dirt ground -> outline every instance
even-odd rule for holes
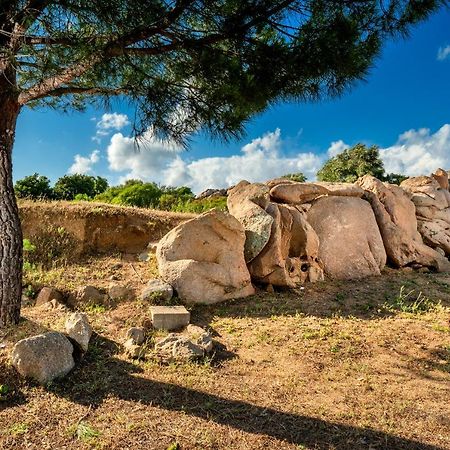
[[[390,449],[450,449],[450,275],[388,270],[381,276],[355,282],[321,282],[296,291],[269,293],[262,291],[252,297],[224,304],[191,308],[192,322],[210,329],[216,341],[215,356],[202,361],[180,364],[164,364],[150,354],[145,361],[131,361],[124,355],[122,345],[127,327],[140,324],[149,312],[149,304],[136,299],[109,305],[87,305],[83,307],[90,317],[95,333],[86,357],[66,379],[42,387],[21,379],[10,365],[8,355],[14,343],[21,338],[49,329],[62,330],[67,312],[32,306],[23,307],[23,319],[19,326],[0,335],[0,383],[4,387],[0,399],[0,449],[9,449]],[[42,285],[56,286],[68,293],[83,283],[106,289],[111,281],[131,285],[138,294],[145,282],[156,274],[154,260],[143,262],[115,255],[83,260],[64,268],[47,271],[32,269],[25,275],[31,291]],[[150,349],[159,333],[149,335],[147,344]]]

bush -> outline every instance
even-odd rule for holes
[[[319,181],[334,182],[355,182],[358,178],[367,174],[372,175],[381,180],[384,178],[384,166],[379,154],[379,148],[376,146],[367,147],[363,144],[359,143],[334,157],[328,160],[318,172],[317,177]]]
[[[79,174],[72,175],[66,175],[58,179],[54,187],[55,198],[65,200],[74,200],[77,195],[81,194],[91,199],[97,195],[103,193],[108,187],[108,183],[105,178]]]
[[[21,198],[40,199],[51,199],[53,196],[53,191],[50,185],[50,180],[46,177],[34,172],[34,174],[17,181],[14,188],[16,193],[17,197]]]
[[[195,200],[195,199],[180,203],[175,206],[172,210],[177,212],[198,213],[202,213],[208,211],[212,209],[218,209],[223,211],[227,211],[227,197],[213,197],[209,198],[201,199]]]
[[[281,178],[290,179],[288,180],[299,182],[303,182],[307,181],[307,177],[301,172],[299,172],[297,173],[287,174],[282,176]]]

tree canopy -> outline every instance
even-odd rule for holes
[[[136,0],[7,0],[0,6],[0,43],[4,57],[13,60],[20,105],[44,105],[62,109],[81,108],[92,102],[108,103],[115,96],[130,99],[137,107],[136,132],[142,132],[149,126],[158,136],[184,142],[190,132],[204,127],[214,136],[228,138],[240,135],[247,120],[274,102],[281,100],[316,100],[324,96],[337,96],[353,83],[366,75],[387,36],[406,33],[410,26],[425,18],[445,1],[439,0],[251,0],[202,1],[194,0],[161,1]]]

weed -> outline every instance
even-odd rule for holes
[[[383,308],[388,311],[393,312],[397,311],[414,314],[420,314],[432,311],[436,309],[439,306],[440,302],[434,302],[424,295],[421,291],[417,294],[415,289],[408,291],[405,290],[405,285],[402,285],[399,294],[394,299],[383,304]]]
[[[24,423],[17,423],[13,425],[12,425],[9,430],[11,435],[19,435],[26,434],[28,431],[28,424]]]
[[[89,424],[87,422],[81,421],[77,426],[75,432],[77,439],[82,440],[80,441],[86,442],[90,441],[100,436],[100,432],[95,429]]]
[[[180,448],[180,445],[176,442],[171,444],[167,447],[167,450],[180,450],[181,446]]]
[[[9,386],[4,384],[0,384],[0,401],[5,400],[7,396],[10,391],[10,390]]]

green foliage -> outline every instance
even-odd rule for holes
[[[54,187],[54,194],[57,199],[66,200],[74,200],[77,195],[81,195],[83,199],[92,199],[97,195],[103,193],[108,187],[108,183],[105,178],[79,174],[75,174],[71,175],[66,175],[58,179]]]
[[[401,174],[392,173],[388,173],[390,174],[386,174],[383,178],[382,181],[389,182],[387,183],[399,185],[405,180],[409,177]]]
[[[384,166],[379,154],[379,150],[377,146],[368,147],[363,144],[359,143],[327,161],[322,168],[318,171],[317,175],[318,181],[335,182],[354,182],[360,177],[369,174],[374,176],[379,179],[382,179],[384,175]]]
[[[157,136],[184,143],[191,132],[203,129],[212,135],[226,139],[242,135],[245,125],[251,118],[279,100],[309,101],[338,95],[365,77],[388,36],[405,35],[412,25],[426,18],[442,4],[445,0],[386,0],[382,2],[371,0],[291,0],[155,1],[127,0],[65,1],[49,0],[38,4],[23,2],[7,2],[0,15],[0,29],[6,29],[3,37],[6,59],[11,62],[16,79],[9,81],[18,92],[23,92],[22,101],[33,106],[44,105],[65,110],[73,108],[83,110],[89,103],[109,103],[114,96],[126,97],[137,107],[136,133],[152,128]],[[17,44],[14,33],[8,32],[14,17],[26,17],[20,27],[24,35]]]
[[[9,386],[5,384],[0,384],[0,401],[5,400],[6,400],[7,395],[9,394],[10,390]]]
[[[212,198],[199,199],[197,200],[195,199],[180,203],[173,207],[172,210],[177,212],[198,213],[202,213],[208,211],[212,209],[218,209],[223,211],[227,211],[227,197],[210,197]]]
[[[297,173],[287,174],[282,176],[281,178],[290,179],[288,180],[299,182],[303,182],[307,181],[307,177],[301,172],[299,172]]]
[[[396,312],[398,311],[413,314],[420,314],[432,311],[436,309],[439,306],[440,302],[434,302],[427,297],[421,292],[417,294],[415,290],[406,291],[405,286],[401,286],[399,294],[395,298],[390,300],[383,305],[385,309],[391,312]]]
[[[100,437],[100,432],[93,428],[89,423],[82,421],[77,425],[76,430],[76,437],[80,440],[84,442],[89,442],[96,438]]]
[[[16,195],[20,198],[39,199],[51,199],[53,196],[53,191],[50,185],[50,181],[47,177],[34,173],[34,174],[17,181],[14,187]]]

